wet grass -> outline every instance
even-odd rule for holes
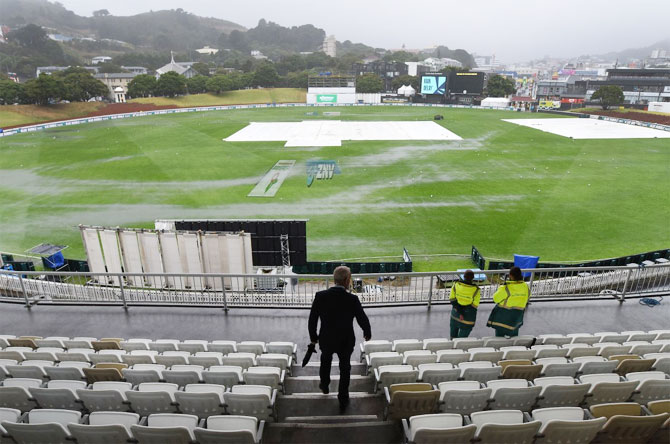
[[[20,252],[41,242],[70,244],[67,257],[84,257],[77,224],[148,227],[158,218],[308,218],[308,254],[310,260],[399,256],[404,246],[416,256],[416,268],[423,271],[468,266],[468,260],[449,256],[418,256],[442,254],[468,254],[473,243],[488,257],[509,258],[515,253],[540,255],[546,261],[583,260],[623,255],[667,247],[670,236],[670,141],[666,139],[624,140],[573,140],[500,121],[505,118],[541,118],[541,115],[478,110],[440,109],[446,120],[439,123],[465,139],[452,142],[344,142],[342,147],[284,148],[282,143],[230,143],[221,141],[252,121],[294,121],[325,118],[304,115],[313,108],[280,108],[151,116],[50,130],[0,139],[0,250]],[[392,107],[342,108],[341,120],[431,120],[436,109]],[[296,159],[296,165],[274,198],[251,198],[246,195],[271,166],[280,159]],[[312,159],[335,159],[341,166],[343,174],[306,188],[305,161]]]

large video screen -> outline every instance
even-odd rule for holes
[[[421,94],[440,95],[446,95],[446,90],[447,76],[437,76],[429,75],[427,76],[422,76],[421,87]]]

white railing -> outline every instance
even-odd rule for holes
[[[306,308],[310,306],[315,293],[332,285],[332,275],[234,275],[212,274],[110,274],[51,272],[32,272],[0,270],[0,301],[22,303],[29,307],[35,304],[69,304],[86,305],[103,304],[124,306],[143,305],[209,306],[225,308],[277,307],[282,308]],[[576,299],[612,299],[622,302],[627,298],[670,295],[670,264],[656,264],[651,266],[629,267],[574,267],[524,270],[533,301]],[[458,279],[458,271],[434,273],[408,273],[355,275],[353,290],[366,306],[430,305],[447,303],[451,283]],[[477,273],[482,303],[491,303],[493,295],[506,276],[508,270],[485,270]]]

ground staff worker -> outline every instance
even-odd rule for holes
[[[523,280],[521,271],[519,267],[512,267],[509,274],[509,278],[496,292],[493,296],[493,299],[496,304],[488,319],[487,326],[495,328],[497,338],[504,336],[509,337],[518,336],[519,329],[523,322],[525,310],[530,294],[528,286]]]
[[[463,276],[463,280],[455,283],[451,288],[449,298],[453,307],[451,312],[450,327],[450,335],[451,339],[468,337],[471,332],[476,320],[477,310],[480,300],[480,288],[475,284],[473,284],[474,274],[472,270],[467,270]]]

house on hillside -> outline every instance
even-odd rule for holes
[[[108,63],[112,61],[112,57],[108,56],[97,56],[92,58],[91,63],[94,65],[96,65],[100,63]]]
[[[205,47],[196,50],[199,54],[214,55],[219,52],[219,50],[215,48],[212,48],[208,46],[203,46]]]
[[[171,61],[167,64],[160,68],[156,69],[156,78],[158,78],[163,74],[170,72],[175,72],[187,78],[191,78],[198,73],[192,68],[193,62],[174,62],[174,56],[172,53]]]
[[[137,74],[135,73],[102,73],[94,75],[94,77],[104,83],[107,87],[109,92],[108,94],[108,98],[115,101],[116,103],[125,102],[125,96],[128,90],[128,85]]]

